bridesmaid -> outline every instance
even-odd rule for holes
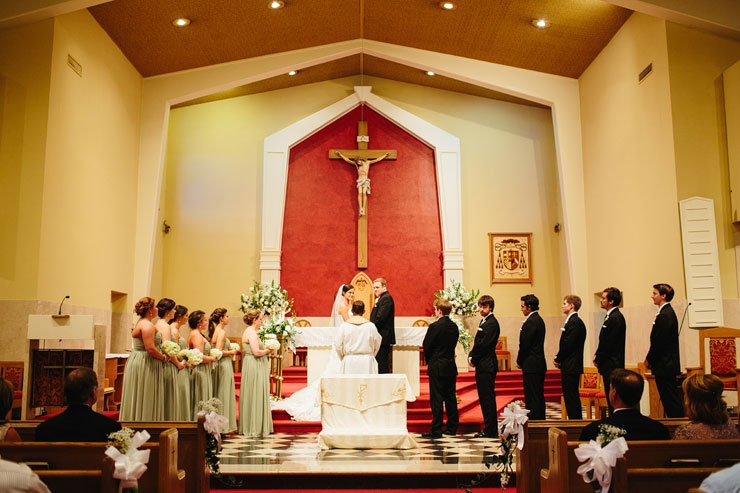
[[[193,419],[192,412],[193,407],[192,405],[190,392],[191,380],[191,368],[186,363],[184,364],[189,367],[178,372],[176,383],[176,395],[178,396],[175,405],[175,413],[174,420],[179,421],[190,421]],[[181,349],[187,349],[187,343],[184,337],[181,336],[180,327],[187,322],[187,307],[181,305],[177,305],[174,310],[174,314],[169,323],[171,340],[179,345]]]
[[[230,356],[238,353],[229,349],[230,340],[226,337],[225,327],[229,322],[230,318],[225,308],[217,308],[211,315],[209,322],[209,336],[212,346],[224,352],[222,358],[215,363],[213,375],[214,396],[221,400],[223,404],[222,414],[229,419],[229,424],[224,433],[236,431],[236,411],[235,388],[233,366]]]
[[[167,357],[160,352],[161,336],[151,322],[157,312],[154,298],[146,297],[140,299],[137,303],[134,311],[140,318],[132,331],[133,343],[133,349],[125,367],[122,394],[122,399],[119,420],[124,421],[161,421],[163,417],[163,408],[162,404],[163,392],[162,369]]]
[[[167,357],[170,364],[165,363],[162,371],[163,379],[163,421],[176,421],[178,415],[176,410],[177,404],[183,397],[179,393],[177,385],[178,376],[178,372],[186,367],[184,363],[180,361],[175,357]],[[173,317],[175,312],[175,303],[172,299],[166,298],[161,298],[157,304],[158,319],[155,325],[157,332],[161,334],[161,341],[171,340],[170,327],[167,321]]]
[[[188,322],[190,329],[188,340],[188,348],[193,349],[197,349],[204,355],[202,363],[192,369],[191,376],[191,381],[192,419],[195,420],[199,407],[199,402],[208,400],[213,397],[212,376],[211,364],[215,361],[214,357],[209,356],[211,347],[207,339],[203,336],[202,331],[206,329],[208,321],[204,312],[200,310],[196,310],[189,315]]]
[[[269,388],[269,379],[270,363],[267,355],[274,352],[265,348],[260,342],[257,333],[262,324],[262,315],[260,311],[254,309],[247,312],[243,319],[247,326],[242,337],[242,372],[240,396],[240,416],[238,430],[240,434],[251,436],[264,436],[273,432]]]

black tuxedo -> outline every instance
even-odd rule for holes
[[[561,334],[559,345],[559,351],[555,359],[561,369],[561,382],[564,400],[567,411],[568,419],[582,419],[582,410],[578,388],[580,376],[583,372],[583,353],[586,336],[586,328],[584,323],[575,311],[568,319]]]
[[[484,426],[483,433],[492,437],[498,436],[498,428],[495,389],[495,379],[498,369],[498,365],[495,351],[500,334],[500,325],[491,312],[486,318],[482,320],[476,334],[473,348],[469,354],[470,359],[475,368],[475,374],[477,390],[484,419]]]
[[[680,417],[684,415],[683,408],[677,387],[676,376],[680,371],[679,343],[678,334],[678,323],[676,315],[671,305],[666,302],[659,311],[653,324],[650,339],[650,349],[646,357],[652,372],[656,379],[656,383],[667,417]]]
[[[530,314],[523,324],[520,332],[519,343],[519,351],[517,357],[517,365],[522,369],[525,399],[525,405],[530,411],[529,418],[533,420],[545,420],[544,382],[546,370],[546,363],[544,355],[544,342],[546,329],[544,322],[536,311]]]
[[[455,348],[459,337],[458,326],[447,316],[442,316],[428,327],[423,343],[423,350],[428,367],[427,372],[429,376],[430,402],[433,417],[431,428],[431,434],[438,434],[442,433],[443,415],[443,402],[447,413],[447,431],[455,433],[458,427],[459,419],[455,392],[457,369],[455,361]]]
[[[595,354],[594,361],[598,368],[599,373],[603,376],[604,385],[610,413],[614,411],[609,400],[610,384],[609,377],[612,371],[617,368],[624,368],[626,327],[625,319],[616,306],[604,321],[599,336],[599,344]]]
[[[378,297],[372,310],[370,317],[370,321],[374,323],[378,331],[382,338],[380,349],[376,355],[376,359],[378,363],[378,372],[381,374],[391,372],[390,365],[390,346],[396,343],[395,334],[395,311],[393,298],[387,290]]]
[[[109,433],[121,430],[121,425],[116,421],[92,410],[90,406],[83,404],[69,406],[64,412],[41,423],[37,427],[35,433],[35,440],[42,442],[105,442]]]
[[[598,427],[602,424],[609,424],[623,429],[627,431],[625,438],[628,441],[643,440],[670,440],[670,434],[666,426],[661,423],[643,415],[636,409],[623,409],[613,413],[610,417],[591,423],[584,428],[580,436],[580,441],[595,440],[599,431]]]

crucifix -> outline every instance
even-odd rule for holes
[[[382,150],[368,149],[369,137],[367,131],[367,121],[358,121],[357,149],[329,149],[329,159],[341,159],[357,168],[358,176],[356,184],[358,191],[358,222],[357,227],[358,249],[358,268],[367,268],[367,197],[370,193],[370,180],[368,176],[370,165],[386,159],[396,160],[397,156],[396,150]]]

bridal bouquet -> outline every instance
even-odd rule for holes
[[[220,350],[216,348],[211,348],[210,352],[210,356],[214,357],[217,359],[215,360],[220,360],[222,358],[223,354],[224,353]]]
[[[277,339],[279,335],[281,339],[288,342],[288,346],[291,351],[295,352],[295,336],[301,333],[296,326],[296,317],[287,318],[283,316],[278,316],[263,323],[257,334],[260,339],[266,343],[268,339]]]
[[[475,316],[478,312],[477,302],[480,292],[479,290],[468,291],[458,282],[453,280],[450,286],[442,290],[435,293],[435,298],[439,300],[443,299],[449,301],[452,305],[452,310],[451,315],[455,315],[460,317]]]
[[[250,295],[242,293],[240,311],[245,313],[251,309],[259,309],[266,317],[285,316],[292,310],[293,300],[287,298],[287,291],[281,289],[281,285],[275,285],[274,280],[269,284],[260,284],[256,282],[250,289]]]
[[[459,336],[458,341],[461,345],[465,353],[469,352],[473,342],[473,338],[468,330],[464,326],[462,320],[457,316],[452,316],[451,314],[450,319],[457,325]]]
[[[176,342],[165,340],[161,345],[162,352],[168,356],[172,357],[176,357],[181,350],[180,346]]]

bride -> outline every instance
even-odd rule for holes
[[[294,393],[282,401],[272,402],[272,409],[282,409],[289,413],[295,421],[321,421],[321,406],[317,404],[317,398],[320,391],[320,378],[316,378],[309,386]],[[354,297],[354,287],[350,284],[344,284],[338,289],[332,309],[331,324],[335,329],[352,316],[351,308]],[[327,376],[340,373],[341,362],[335,349],[332,344],[328,363],[321,376]]]

